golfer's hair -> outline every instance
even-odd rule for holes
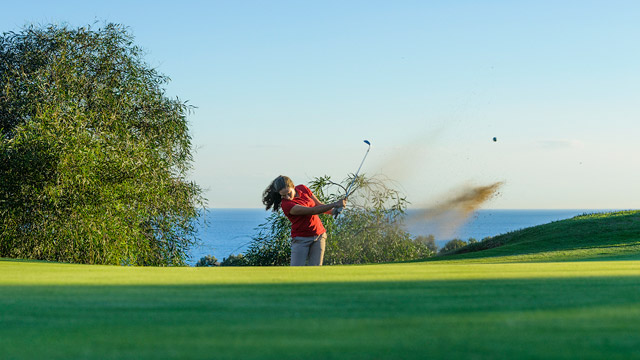
[[[282,198],[279,191],[286,188],[295,186],[293,182],[290,178],[286,176],[281,175],[272,181],[272,183],[263,191],[263,198],[262,203],[266,206],[266,210],[272,209],[276,213],[280,208]]]

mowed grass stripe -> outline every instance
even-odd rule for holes
[[[295,268],[289,267],[229,267],[207,268],[180,267],[176,268],[103,266],[65,264],[41,262],[26,262],[11,260],[0,260],[0,285],[162,285],[213,284],[258,284],[303,283],[439,280],[534,278],[582,277],[597,276],[637,276],[640,272],[640,261],[589,261],[526,263],[479,263],[475,260],[407,263],[390,264]]]

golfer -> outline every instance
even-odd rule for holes
[[[320,202],[308,187],[304,185],[295,185],[289,177],[279,175],[265,190],[263,194],[263,203],[267,210],[271,209],[276,213],[281,206],[284,213],[291,223],[291,266],[305,266],[308,259],[308,266],[322,266],[326,239],[326,231],[318,215],[324,213],[330,214],[334,208],[342,208],[347,204],[345,199],[326,205]]]

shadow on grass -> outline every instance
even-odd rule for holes
[[[247,285],[122,286],[0,286],[0,346],[10,359],[36,358],[45,353],[50,358],[241,358],[245,359],[274,358],[344,359],[401,358],[520,358],[525,350],[528,358],[631,358],[640,344],[640,276],[544,279],[374,282]]]
[[[40,260],[27,259],[13,258],[8,258],[0,257],[0,261],[6,262],[23,263],[33,263],[54,264],[69,264],[67,263],[54,261]]]

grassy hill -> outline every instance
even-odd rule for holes
[[[587,214],[567,219],[524,229],[488,238],[481,241],[455,250],[433,260],[470,259],[484,259],[484,261],[561,261],[599,259],[633,259],[640,260],[640,210]]]
[[[0,346],[4,359],[300,359],[625,359],[638,358],[640,323],[640,260],[617,261],[638,256],[620,248],[633,248],[638,240],[637,212],[579,217],[493,238],[502,241],[501,246],[477,252],[454,255],[455,260],[389,264],[303,268],[281,267],[172,268],[77,265],[0,259]],[[616,261],[593,260],[601,256],[612,256]],[[577,261],[582,250],[587,261]],[[568,259],[576,261],[547,261],[543,259]]]

